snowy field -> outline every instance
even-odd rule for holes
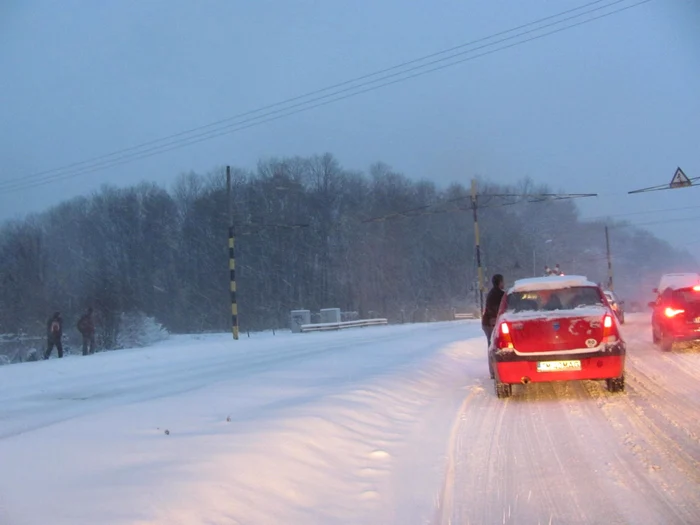
[[[155,347],[0,367],[0,525],[191,524],[538,524],[700,524],[700,351],[684,350],[665,355],[651,345],[648,315],[630,316],[623,330],[628,342],[627,393],[610,395],[599,383],[532,384],[507,400],[496,400],[485,362],[485,340],[477,321],[368,328],[333,333],[258,335],[235,342],[227,335],[174,338]]]

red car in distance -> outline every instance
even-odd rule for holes
[[[653,342],[658,345],[664,352],[672,351],[674,343],[700,341],[700,276],[696,274],[672,274],[673,279],[662,279],[663,288],[656,289],[658,296],[656,301],[648,304],[653,309],[652,318],[652,332]]]
[[[601,288],[583,276],[549,276],[518,280],[503,297],[488,353],[494,375],[496,395],[501,399],[512,395],[512,385],[539,382],[580,380],[605,380],[610,392],[624,391],[624,372],[626,345],[621,336],[617,318]]]

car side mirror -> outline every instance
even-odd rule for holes
[[[654,302],[649,302],[648,305],[649,307],[654,308],[656,305],[656,303]]]

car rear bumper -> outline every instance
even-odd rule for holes
[[[531,356],[523,356],[512,353],[493,354],[494,370],[499,381],[506,383],[566,381],[573,380],[598,380],[619,377],[623,374],[626,353],[624,344],[613,345],[608,351],[571,355],[573,354],[559,354]],[[538,372],[537,363],[547,361],[573,361],[580,361],[580,370]]]
[[[685,330],[681,332],[677,332],[672,335],[673,341],[683,342],[687,342],[700,340],[700,328],[693,330]]]

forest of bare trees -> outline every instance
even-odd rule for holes
[[[238,297],[241,329],[250,331],[288,326],[289,310],[336,307],[365,316],[382,315],[394,323],[447,318],[452,309],[464,310],[475,305],[476,268],[468,183],[441,188],[430,182],[413,181],[382,164],[373,165],[367,174],[346,170],[329,154],[322,156],[263,161],[254,172],[234,169],[233,202],[237,252]],[[102,347],[114,347],[122,314],[138,312],[154,318],[173,333],[230,330],[228,270],[226,180],[223,168],[207,175],[183,174],[170,190],[149,183],[127,188],[105,187],[95,194],[69,200],[47,211],[4,224],[0,232],[0,333],[43,334],[47,317],[57,309],[63,313],[68,330],[87,305],[95,306]],[[487,274],[502,272],[508,281],[540,273],[545,264],[560,263],[567,273],[582,273],[599,282],[606,280],[604,223],[579,221],[576,202],[490,197],[494,193],[537,193],[549,190],[524,181],[516,187],[502,186],[496,177],[479,181],[482,256]],[[629,295],[635,293],[640,283],[672,268],[670,263],[692,264],[691,258],[644,231],[620,224],[610,224],[617,286]],[[386,221],[367,220],[388,215]]]

